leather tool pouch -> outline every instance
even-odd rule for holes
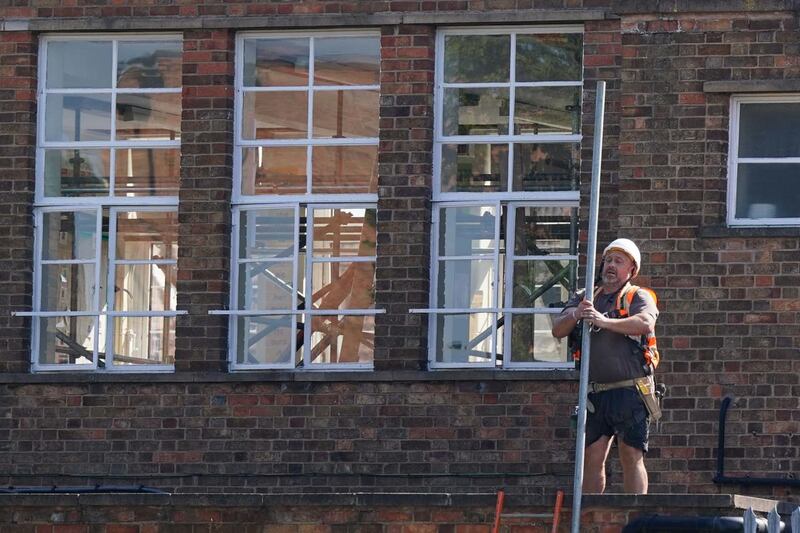
[[[659,402],[656,397],[654,380],[652,376],[646,376],[641,378],[637,378],[635,381],[636,388],[650,415],[652,421],[658,421],[661,417],[662,414]]]

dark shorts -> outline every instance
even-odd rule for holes
[[[594,413],[588,405],[585,442],[587,446],[595,442],[603,435],[611,437],[617,435],[628,445],[647,453],[648,447],[649,425],[649,415],[646,408],[637,391],[633,387],[608,390],[598,393],[589,393],[588,398],[594,408]]]

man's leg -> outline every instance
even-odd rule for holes
[[[585,493],[593,493],[600,494],[604,492],[606,481],[605,464],[612,442],[612,437],[602,435],[598,440],[585,447],[584,456],[584,475],[582,488]]]
[[[628,445],[621,440],[623,439],[618,439],[619,455],[623,471],[623,482],[625,493],[642,494],[647,494],[648,488],[648,477],[644,462],[644,454],[642,450]]]

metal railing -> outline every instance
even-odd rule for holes
[[[754,533],[767,531],[767,533],[781,533],[785,524],[782,523],[776,507],[772,509],[768,515],[766,522],[766,530],[764,528],[764,519],[758,518],[753,511],[752,508],[748,508],[743,517],[744,521],[743,527],[744,533]],[[792,532],[800,532],[800,508],[796,508],[792,513],[790,519]]]

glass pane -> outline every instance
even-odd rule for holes
[[[42,249],[42,260],[94,259],[96,254],[97,210],[87,210],[86,211],[48,212],[43,212]]]
[[[308,82],[309,52],[309,38],[276,38],[274,39],[248,39],[244,41],[243,52],[243,86],[248,87],[291,86],[306,86]]]
[[[553,81],[580,81],[582,77],[582,34],[538,34],[528,35],[518,34],[516,38],[516,80],[520,82]]]
[[[46,76],[48,88],[112,88],[112,41],[92,41],[70,40],[68,41],[52,41],[47,44],[47,57]]]
[[[70,317],[39,317],[39,339],[38,360],[39,364],[92,364],[96,330],[98,321],[97,317],[90,316]]]
[[[496,315],[495,313],[475,313],[473,314],[445,315],[436,315],[436,361],[443,363],[489,363],[493,360],[492,339],[492,331]]]
[[[115,196],[137,197],[150,196],[177,196],[180,173],[180,149],[125,148],[116,150],[115,169]]]
[[[323,194],[368,193],[377,193],[377,145],[368,146],[314,146],[312,156],[312,192]]]
[[[736,218],[742,218],[768,219],[775,218],[800,218],[800,164],[787,164],[739,164],[737,174],[736,205]]]
[[[293,309],[292,297],[294,292],[293,271],[293,266],[291,262],[259,262],[239,264],[238,310],[288,310]]]
[[[307,190],[307,147],[260,147],[243,149],[242,176],[242,193],[246,195],[264,194],[281,195],[305,194]]]
[[[102,141],[110,141],[111,119],[111,94],[78,95],[48,94],[46,98],[45,125],[45,140],[55,142]]]
[[[580,144],[514,144],[514,167],[513,190],[526,192],[549,191],[579,190],[580,180],[579,172],[580,156]]]
[[[503,135],[508,134],[509,111],[509,102],[508,89],[502,88],[456,88],[444,90],[443,116],[443,135],[447,136],[460,135]]]
[[[576,288],[575,284],[577,265],[577,261],[571,260],[558,261],[558,260],[529,261],[514,261],[513,270],[512,305],[516,308],[539,308],[562,307]]]
[[[376,256],[376,209],[348,208],[338,209],[314,209],[314,242],[313,256],[320,257]]]
[[[378,91],[356,91],[350,90],[340,91],[314,91],[313,137],[321,138],[378,137],[378,112],[379,106]]]
[[[515,215],[515,239],[514,252],[516,256],[530,256],[556,254],[563,255],[577,255],[578,229],[578,213],[577,208],[563,207],[537,207],[527,206],[517,208]]]
[[[781,102],[775,103],[742,104],[740,108],[738,157],[800,157],[800,138],[797,134],[797,126],[800,121],[800,103]]]
[[[121,265],[116,265],[114,290],[115,296],[114,311],[174,311],[176,307],[176,298],[175,286],[177,266],[170,264],[141,264],[133,265],[127,264]]]
[[[279,208],[277,209],[251,210],[241,212],[239,229],[240,237],[239,258],[293,258],[295,246],[295,213],[293,209],[287,208]]]
[[[495,206],[469,206],[465,207],[440,208],[439,240],[439,256],[464,256],[493,254],[496,247],[496,234],[495,230],[496,210]]]
[[[559,315],[547,314],[517,314],[515,315],[506,315],[511,321],[511,360],[516,363],[535,362],[552,362],[561,363],[569,361],[568,351],[566,339],[559,340],[552,336],[551,330],[553,319]]]
[[[517,87],[515,95],[514,134],[518,135],[527,134],[576,134],[580,132],[580,87]]]
[[[379,84],[380,42],[378,36],[365,36],[363,37],[337,37],[315,38],[314,45],[315,55],[314,85],[375,85]]]
[[[294,139],[307,137],[308,101],[307,92],[303,91],[281,92],[244,92],[242,106],[242,138],[247,140],[258,139]]]
[[[113,361],[115,366],[166,364],[173,364],[175,352],[175,329],[176,321],[174,317],[153,316],[149,317],[138,317],[127,316],[114,318],[114,336],[113,340],[114,354]]]
[[[182,43],[178,41],[156,41],[139,42],[129,41],[122,41],[118,42],[117,73],[117,88],[174,88],[181,87],[182,81]]]
[[[312,302],[305,308],[322,309],[373,309],[375,305],[375,262],[328,262],[314,263],[312,267]]]
[[[286,364],[300,357],[293,358],[291,346],[292,336],[302,331],[302,322],[295,326],[296,317],[289,315],[282,315],[278,316],[264,316],[240,317],[236,318],[237,328],[237,364]]]
[[[507,82],[511,79],[509,73],[510,57],[510,35],[450,35],[445,37],[444,72],[444,78],[446,83],[473,82]]]
[[[352,363],[369,363],[373,361],[375,325],[373,316],[312,316],[311,362],[319,364]]]
[[[40,310],[45,311],[92,311],[96,309],[94,298],[95,294],[95,266],[91,264],[44,264],[41,268],[41,295]]]
[[[508,144],[444,144],[442,148],[442,161],[441,176],[442,192],[496,192],[507,191],[508,185]]]
[[[495,270],[493,260],[487,259],[485,260],[454,260],[440,261],[438,267],[438,307],[451,309],[484,308],[495,307],[494,286]]]
[[[178,213],[174,211],[129,211],[117,213],[116,260],[152,260],[177,259],[178,221]]]
[[[181,94],[177,93],[167,94],[118,94],[116,104],[116,140],[180,140],[181,113]]]
[[[109,194],[110,172],[110,150],[90,149],[75,149],[73,150],[44,150],[44,195],[50,197],[104,196]]]

